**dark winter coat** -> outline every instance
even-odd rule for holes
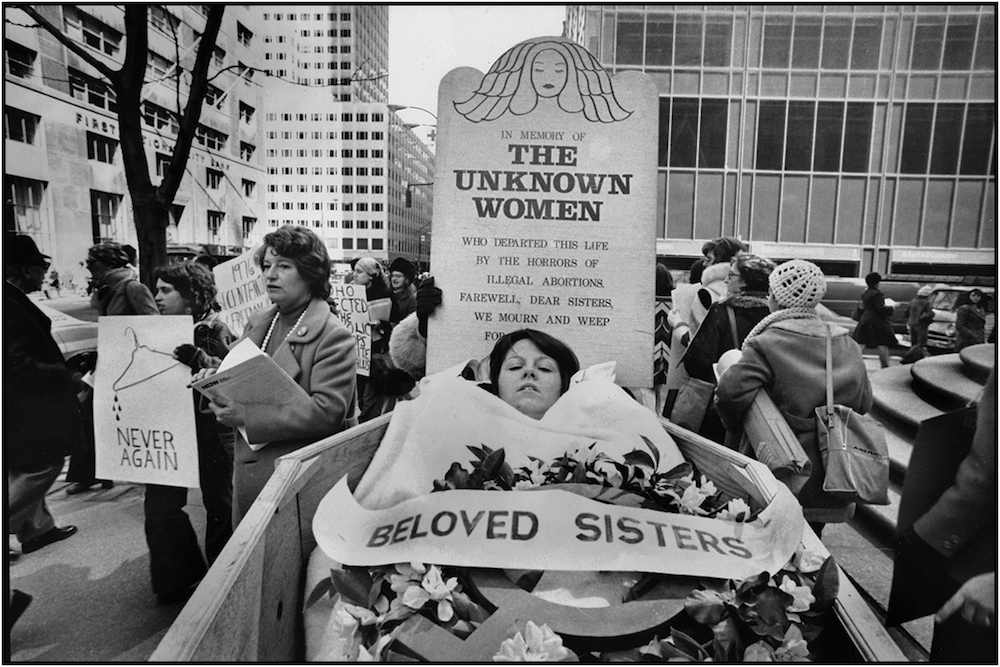
[[[58,347],[51,334],[51,320],[17,287],[4,281],[4,310],[3,315],[4,347],[3,397],[4,417],[3,432],[5,465],[14,470],[25,470],[44,464],[50,464],[81,449],[85,443],[82,418],[71,374]]]
[[[985,334],[986,312],[982,306],[968,303],[959,308],[956,314],[956,334],[955,353],[968,346],[985,342]]]
[[[734,349],[733,338],[728,312],[730,308],[735,314],[737,342],[741,345],[746,336],[754,326],[770,313],[767,303],[763,299],[746,296],[732,296],[712,304],[688,348],[683,359],[686,371],[692,377],[715,383],[714,371],[712,367],[726,351]]]
[[[853,506],[823,492],[822,483],[824,470],[816,433],[815,408],[826,404],[826,325],[818,318],[777,321],[744,343],[740,360],[732,365],[721,378],[716,394],[716,408],[728,431],[742,431],[744,413],[761,389],[766,389],[798,439],[812,464],[812,474],[798,496],[806,520],[817,522],[844,522],[853,514]],[[835,403],[848,406],[860,414],[868,413],[873,403],[873,393],[860,348],[841,327],[833,327],[832,347],[834,398]]]
[[[868,287],[860,297],[862,313],[854,333],[854,339],[864,347],[873,347],[895,345],[897,341],[889,319],[893,311],[892,307],[886,306],[883,293],[876,288]]]
[[[136,315],[159,314],[153,295],[147,287],[136,279],[134,270],[127,267],[109,270],[103,277],[91,297],[91,305],[101,316],[112,315]]]

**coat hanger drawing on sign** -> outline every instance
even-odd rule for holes
[[[169,370],[180,363],[173,357],[172,353],[163,352],[140,344],[136,333],[132,327],[128,327],[125,332],[126,337],[130,332],[134,342],[130,361],[123,372],[113,384],[112,388],[115,392],[138,385]]]

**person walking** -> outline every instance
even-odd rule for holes
[[[393,326],[390,320],[393,302],[392,288],[382,265],[378,260],[370,257],[363,257],[356,260],[353,271],[353,283],[365,287],[371,325],[371,352],[368,377],[358,375],[359,422],[364,422],[381,415],[384,399],[384,376],[387,371],[387,348]]]
[[[744,414],[760,390],[766,389],[802,446],[812,465],[812,472],[797,496],[802,506],[805,519],[819,536],[826,523],[848,521],[853,515],[855,506],[823,491],[824,466],[817,438],[815,409],[826,404],[827,340],[830,336],[834,402],[849,407],[859,414],[866,414],[873,405],[873,393],[860,348],[851,340],[846,329],[828,325],[819,318],[816,309],[826,291],[825,277],[819,267],[809,261],[794,259],[779,265],[769,276],[769,305],[771,312],[746,335],[740,358],[722,373],[716,391],[716,408],[726,429],[732,433],[742,431]]]
[[[984,296],[982,290],[974,289],[969,292],[968,302],[961,306],[956,313],[956,339],[954,351],[958,352],[968,346],[985,342],[985,335],[986,311],[982,301]]]
[[[934,311],[930,305],[929,298],[932,293],[932,288],[929,284],[919,289],[915,298],[910,301],[907,307],[907,324],[910,336],[911,349],[915,348],[926,349],[928,328],[934,319]]]
[[[170,604],[187,599],[206,571],[206,564],[189,518],[184,511],[188,488],[147,484],[144,501],[144,529],[149,550],[152,587],[160,604]],[[236,337],[216,313],[216,287],[212,273],[203,263],[194,260],[162,267],[156,271],[156,303],[161,315],[191,315],[194,320],[194,344],[183,344],[174,349],[174,356],[196,372],[204,368],[216,368]],[[235,434],[232,429],[218,424],[208,407],[208,400],[195,392],[194,396],[200,484],[206,515],[205,555],[210,567],[232,534],[233,465]]]
[[[859,301],[859,307],[861,314],[854,332],[854,339],[864,348],[876,348],[882,369],[890,366],[889,346],[897,343],[890,320],[893,310],[892,306],[886,305],[884,294],[877,288],[883,277],[876,272],[867,274],[865,280],[868,287],[861,295]]]
[[[85,439],[77,394],[82,385],[80,374],[71,374],[51,333],[51,322],[26,295],[40,289],[50,258],[39,251],[33,239],[27,236],[7,236],[4,243],[4,351],[3,402],[5,418],[3,425],[4,458],[8,487],[8,531],[16,535],[24,554],[31,553],[51,544],[68,538],[78,531],[74,525],[58,527],[45,501],[46,494],[61,473],[65,458],[82,447]]]
[[[100,316],[125,315],[154,315],[159,313],[150,289],[139,281],[124,246],[116,242],[104,242],[90,247],[85,265],[92,275],[93,287],[90,303]],[[66,493],[72,495],[87,491],[99,483],[103,489],[113,488],[113,481],[95,479],[95,444],[93,440],[93,397],[90,391],[88,396],[83,403],[83,410],[88,437],[86,446],[77,454],[71,457],[67,480],[73,482],[67,489]]]

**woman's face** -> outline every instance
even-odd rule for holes
[[[522,413],[534,419],[540,419],[561,395],[562,380],[559,366],[555,360],[541,352],[531,339],[521,339],[509,350],[502,364],[498,379],[498,394],[500,398]]]
[[[563,55],[552,49],[545,49],[538,54],[533,61],[531,74],[533,86],[540,97],[549,98],[557,96],[562,90],[566,84],[567,78],[567,65]]]
[[[398,271],[392,271],[390,274],[390,280],[391,286],[394,291],[401,291],[409,282],[406,276],[402,273]]]
[[[737,296],[742,294],[745,286],[744,282],[735,264],[731,264],[729,270],[727,281],[727,294],[730,296]]]
[[[264,275],[268,297],[281,311],[292,310],[308,302],[311,298],[310,286],[301,275],[296,264],[290,259],[276,254],[272,248],[268,247],[261,263],[261,267]]]
[[[371,283],[372,277],[358,265],[356,265],[354,269],[354,283],[359,285],[366,286]]]
[[[86,259],[86,267],[91,274],[93,280],[97,281],[104,277],[108,270],[108,266],[103,262],[99,260],[91,258]]]
[[[162,279],[158,279],[156,285],[155,301],[161,315],[178,315],[191,314],[192,310],[186,300],[178,290],[171,284]]]
[[[970,292],[969,297],[970,301],[974,304],[978,304],[982,297],[982,294],[978,292]]]

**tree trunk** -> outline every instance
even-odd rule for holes
[[[155,285],[152,277],[154,269],[167,264],[167,256],[166,229],[169,223],[168,209],[158,202],[152,200],[146,205],[136,200],[133,192],[133,202],[137,234],[140,271],[140,280],[154,291]]]

